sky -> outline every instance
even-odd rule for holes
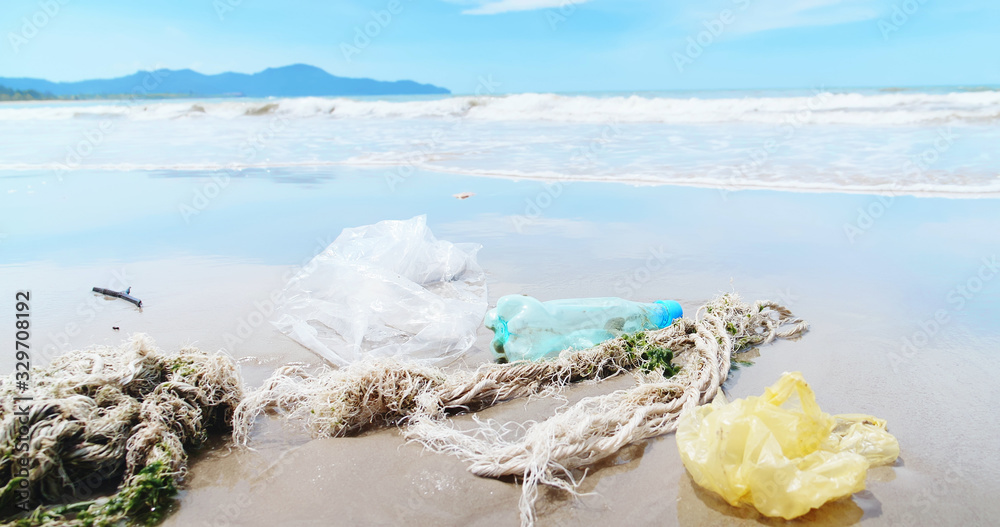
[[[390,80],[407,79],[444,86],[457,93],[573,92],[666,90],[1000,85],[1000,2],[987,0],[712,0],[684,2],[664,0],[322,0],[146,0],[138,2],[91,0],[6,0],[0,14],[0,76],[43,78],[58,81],[116,77],[154,68],[191,69],[204,73],[231,71],[248,73],[295,63],[313,64],[335,75]]]

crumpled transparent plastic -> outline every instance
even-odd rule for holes
[[[886,422],[868,415],[850,414],[831,416],[821,411],[809,386],[798,372],[785,374],[761,396],[725,402],[723,397],[717,397],[713,403],[684,412],[679,420],[676,437],[683,463],[697,484],[720,495],[731,505],[749,504],[766,516],[790,519],[803,515],[829,501],[848,496],[865,489],[865,477],[869,466],[893,463],[899,455],[898,441],[886,431]]]
[[[402,221],[389,220],[366,226],[344,229],[334,242],[302,268],[289,282],[278,300],[273,323],[279,330],[336,365],[343,366],[362,359],[393,357],[397,359],[428,363],[447,363],[472,346],[487,307],[487,290],[485,274],[475,258],[482,245],[469,243],[453,243],[435,238],[426,224],[426,215]]]

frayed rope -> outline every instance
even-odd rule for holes
[[[280,368],[260,389],[251,391],[236,409],[233,424],[234,441],[247,446],[255,419],[269,410],[303,422],[316,438],[351,435],[373,427],[402,426],[405,437],[437,452],[454,455],[468,462],[471,473],[486,477],[516,476],[523,482],[520,509],[523,526],[535,523],[534,505],[540,483],[576,494],[578,483],[571,471],[608,458],[626,445],[675,430],[681,411],[713,400],[730,371],[732,354],[745,348],[803,334],[809,327],[786,308],[772,302],[745,303],[733,293],[718,297],[700,309],[695,319],[682,319],[661,330],[611,340],[586,350],[566,350],[555,360],[484,365],[474,371],[446,372],[440,369],[390,361],[358,363],[347,368],[311,374],[298,367]],[[583,400],[542,422],[519,427],[480,422],[473,431],[457,431],[445,417],[458,412],[474,411],[508,400],[528,396],[584,380],[598,380],[631,371],[636,373],[637,384],[633,388]],[[662,360],[664,350],[670,350],[677,373],[670,368],[650,369],[654,356]],[[508,433],[515,429],[524,430],[519,434]]]
[[[32,507],[12,522],[16,525],[94,526],[155,523],[167,515],[187,466],[188,451],[204,443],[213,428],[228,429],[233,411],[242,397],[242,383],[231,357],[186,348],[175,354],[161,353],[147,336],[137,335],[120,348],[100,347],[68,353],[55,359],[48,367],[32,369],[30,391],[20,390],[18,372],[0,380],[0,515],[7,516]],[[110,497],[90,498],[104,494],[117,483],[117,489]]]

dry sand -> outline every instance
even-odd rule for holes
[[[718,190],[577,183],[560,185],[420,174],[392,193],[378,172],[348,172],[333,178],[318,173],[299,177],[293,186],[270,176],[237,180],[200,214],[185,221],[177,209],[204,180],[133,173],[74,178],[24,201],[0,203],[26,223],[8,228],[0,270],[5,298],[17,290],[32,289],[35,345],[47,355],[96,343],[116,343],[133,331],[150,333],[164,349],[193,344],[206,349],[226,348],[239,359],[247,383],[255,387],[275,368],[290,361],[319,365],[319,359],[263,323],[267,300],[288,274],[347,227],[425,213],[439,238],[483,243],[480,261],[489,274],[491,301],[507,293],[523,293],[543,298],[621,296],[638,300],[678,299],[688,313],[718,292],[734,289],[749,299],[770,298],[786,304],[813,324],[804,338],[763,347],[754,365],[735,372],[724,387],[731,398],[758,394],[784,371],[802,370],[826,412],[865,412],[887,419],[903,450],[898,465],[871,470],[866,491],[813,512],[800,520],[830,525],[992,524],[1000,515],[1000,458],[996,455],[1000,394],[992,369],[1000,342],[1000,281],[979,273],[1000,253],[1000,213],[994,200],[958,200]],[[195,457],[179,506],[166,525],[396,525],[517,525],[517,484],[473,477],[457,459],[425,452],[390,429],[348,439],[309,440],[295,424],[265,418],[257,429],[250,451],[233,450],[223,438]],[[584,524],[697,525],[776,523],[747,509],[734,509],[693,485],[680,462],[672,434],[629,447],[588,474],[581,489],[592,493],[577,501],[548,491],[539,504],[540,525]],[[559,401],[511,401],[479,415],[519,421],[549,416]],[[128,285],[145,304],[141,313],[125,302],[94,297],[89,288]],[[629,377],[567,389],[570,401],[630,385]],[[883,212],[851,242],[844,224],[859,226],[859,209],[870,209],[881,202]],[[86,199],[96,184],[110,201],[127,200],[124,210],[95,209]],[[489,332],[484,328],[465,365],[486,361]],[[11,302],[0,306],[0,316],[12,321]],[[11,370],[12,357],[0,356],[3,373]],[[452,198],[458,191],[476,193],[466,201]],[[126,273],[128,284],[116,285],[115,272]]]

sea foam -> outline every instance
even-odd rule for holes
[[[382,119],[463,118],[488,121],[537,120],[557,122],[590,122],[713,123],[739,122],[768,123],[796,122],[822,124],[903,124],[957,121],[981,122],[1000,119],[1000,91],[937,93],[835,93],[819,91],[807,96],[692,98],[635,95],[598,97],[534,93],[485,97],[463,96],[404,101],[306,97],[262,100],[206,100],[202,101],[154,100],[84,103],[17,104],[0,106],[0,120],[43,120],[121,118],[144,120],[219,118],[227,119],[278,115],[289,118],[367,118]]]

